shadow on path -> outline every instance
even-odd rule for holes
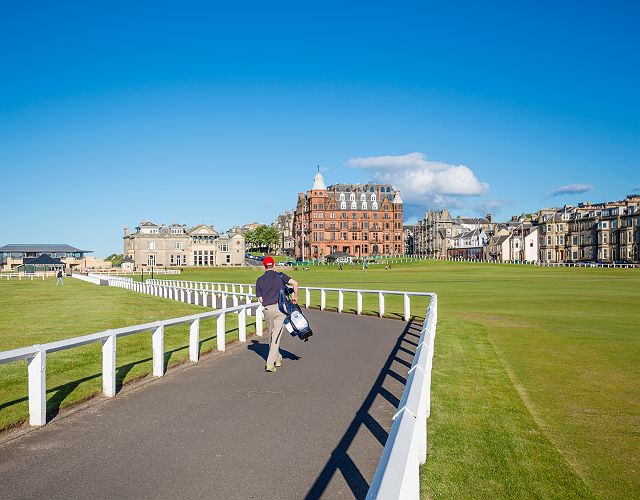
[[[421,323],[412,317],[399,337],[381,370],[371,390],[367,395],[361,406],[336,447],[332,452],[329,459],[305,497],[308,500],[320,498],[324,493],[336,472],[340,471],[347,483],[351,491],[356,498],[365,498],[369,488],[369,484],[349,454],[349,449],[362,425],[384,446],[388,437],[388,433],[383,427],[370,413],[372,406],[378,395],[382,396],[395,410],[399,403],[399,398],[383,386],[388,376],[406,385],[406,378],[392,369],[393,362],[397,362],[408,368],[412,366],[410,362],[398,357],[401,351],[413,357],[419,336]]]
[[[262,358],[266,362],[268,356],[269,348],[269,343],[262,343],[254,339],[247,347],[247,349],[253,351]],[[286,359],[295,361],[301,359],[301,357],[287,350],[279,349],[283,359]]]

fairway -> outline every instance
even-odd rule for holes
[[[431,419],[429,423],[429,458],[421,473],[423,495],[446,498],[569,497],[631,498],[639,496],[640,416],[640,327],[635,317],[640,309],[640,270],[617,269],[583,269],[438,262],[393,265],[389,271],[376,264],[367,271],[314,266],[308,271],[285,270],[304,286],[340,286],[352,288],[433,291],[439,294],[439,316],[434,363]],[[68,280],[64,290],[54,289],[52,280],[41,282],[0,282],[0,350],[146,321],[182,315],[202,308],[130,292]],[[74,401],[100,390],[100,347],[91,346],[53,355],[49,369],[50,400]],[[26,415],[26,400],[16,402],[16,392],[26,396],[26,366],[0,366],[0,426]],[[131,336],[132,347],[118,343],[118,365],[123,381],[150,371],[150,335]],[[261,268],[185,270],[180,279],[252,283],[260,274]],[[177,328],[172,345],[167,337],[167,350],[174,350],[170,363],[186,358],[187,333]],[[402,311],[400,299],[389,298],[385,315],[398,318]],[[412,300],[412,315],[422,317],[427,301]],[[365,297],[365,313],[377,314],[377,299]],[[327,294],[329,309],[337,304],[336,294]],[[345,294],[345,309],[354,308],[353,298]],[[312,294],[312,304],[317,307],[320,294]],[[212,325],[204,337],[216,337]]]

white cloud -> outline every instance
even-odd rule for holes
[[[482,215],[485,215],[489,213],[499,212],[503,207],[508,206],[512,204],[512,202],[508,200],[487,200],[479,203],[472,207],[475,212]]]
[[[561,186],[552,191],[551,196],[558,196],[576,194],[581,194],[589,191],[593,189],[594,185],[579,183]]]
[[[423,153],[415,152],[406,155],[351,158],[346,164],[351,167],[364,169],[374,172],[374,181],[391,184],[401,190],[403,199],[409,203],[428,204],[434,206],[444,206],[453,204],[454,197],[461,196],[475,196],[487,193],[489,185],[478,180],[472,170],[464,165],[453,165],[441,162],[428,161]]]

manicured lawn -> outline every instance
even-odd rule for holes
[[[0,351],[68,338],[103,330],[192,314],[208,308],[140,294],[123,289],[97,286],[69,278],[65,280],[65,287],[56,287],[54,277],[46,280],[22,281],[0,281]],[[101,345],[98,343],[47,355],[47,407],[50,415],[55,415],[60,408],[101,392]],[[28,419],[26,361],[0,365],[0,429]],[[151,331],[120,338],[117,342],[117,385],[123,384],[151,372]],[[188,359],[188,324],[165,328],[165,364],[171,366]],[[215,318],[201,321],[201,353],[214,349],[216,344],[216,329]],[[237,321],[234,314],[227,317],[227,340],[237,339]],[[253,331],[253,316],[247,321]]]
[[[577,497],[632,498],[640,496],[640,392],[640,270],[549,268],[439,262],[398,265],[389,270],[374,265],[368,271],[313,267],[307,272],[285,271],[306,285],[434,291],[439,294],[439,317],[434,364],[431,420],[429,426],[429,459],[420,474],[425,497]],[[228,270],[188,270],[181,277],[185,279],[238,282],[251,282],[259,275],[260,269]],[[412,314],[422,315],[425,304],[413,304]],[[400,313],[400,302],[386,306],[389,313]],[[375,302],[367,304],[370,311],[378,309]],[[335,306],[335,297],[328,296],[328,304]],[[346,295],[345,305],[352,307]]]
[[[640,357],[640,270],[612,269],[554,269],[500,265],[432,262],[396,265],[389,270],[373,264],[368,271],[313,267],[308,271],[284,270],[303,285],[429,291],[439,293],[439,316],[433,374],[432,413],[429,425],[429,459],[420,472],[424,496],[489,498],[572,497],[629,498],[640,497],[640,372],[638,361]],[[53,288],[53,279],[42,282],[0,282],[0,350],[149,320],[182,315],[200,308],[117,289],[97,287],[68,280],[64,291]],[[89,347],[52,355],[48,365],[50,400],[68,402],[100,390],[100,346]],[[16,363],[17,368],[0,367],[0,425],[26,415],[26,402],[6,404],[26,394],[26,366]],[[142,334],[123,339],[118,346],[118,371],[125,380],[150,371],[150,335]],[[250,283],[262,273],[260,268],[185,270],[181,279]],[[167,331],[167,351],[177,349],[169,362],[186,357],[187,330],[177,328],[172,345]],[[386,314],[397,317],[402,312],[400,298],[387,300]],[[422,317],[427,302],[413,299],[412,314]],[[365,310],[374,315],[377,310],[377,298],[365,296]],[[355,308],[354,298],[345,295],[345,308]],[[336,294],[328,294],[328,307],[336,307]],[[313,305],[319,304],[319,294],[312,294]],[[84,368],[73,369],[81,358]]]

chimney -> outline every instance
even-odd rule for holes
[[[124,234],[125,236],[129,236],[129,229],[128,227],[124,227]]]

